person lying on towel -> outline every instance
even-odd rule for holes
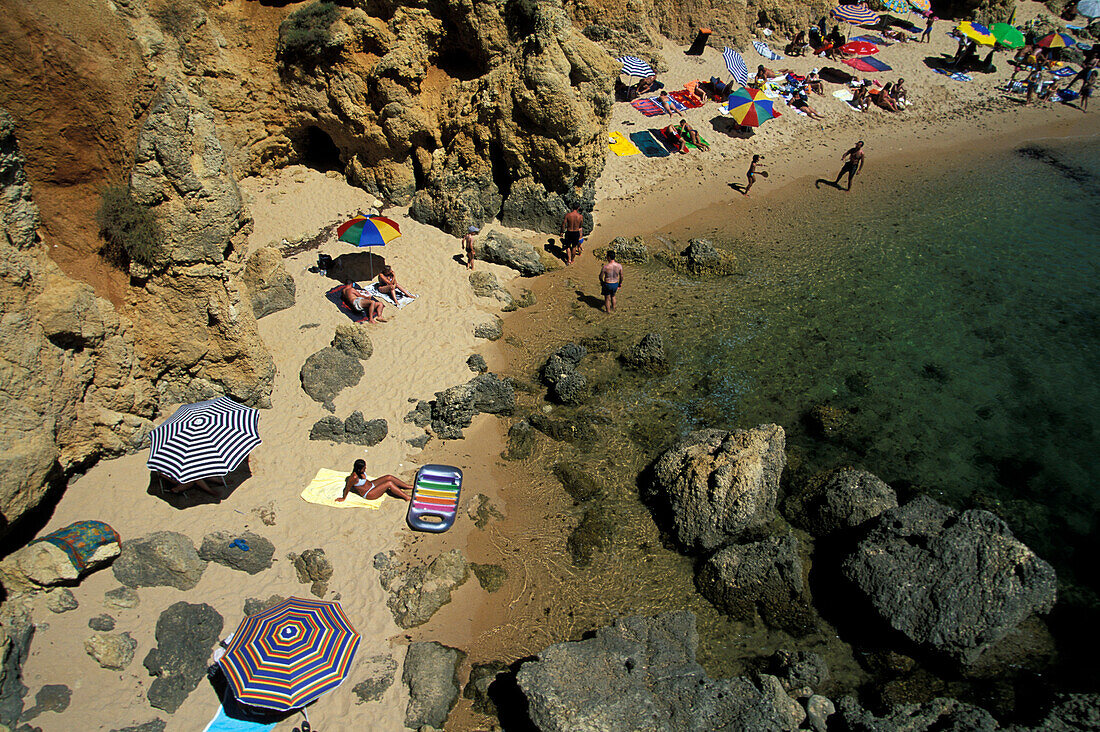
[[[702,140],[697,131],[684,119],[682,119],[675,128],[675,130],[681,138],[689,141],[697,147],[704,149],[709,150],[709,144]]]
[[[359,289],[354,282],[345,286],[342,291],[342,296],[345,302],[353,311],[366,314],[368,323],[387,322],[380,316],[385,305],[365,290]]]
[[[386,493],[409,502],[413,487],[395,476],[388,474],[370,481],[366,476],[366,465],[364,460],[358,458],[353,465],[353,471],[346,479],[343,495],[335,500],[339,502],[345,501],[349,493],[354,493],[368,500],[374,500],[381,497]]]
[[[662,129],[662,132],[674,150],[680,153],[687,153],[688,149],[684,141],[676,129],[671,125],[670,125]]]

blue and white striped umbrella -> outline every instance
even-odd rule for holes
[[[727,69],[735,81],[742,86],[746,86],[748,83],[749,74],[747,65],[740,53],[729,47],[723,47],[723,56]]]
[[[351,625],[338,602],[292,597],[270,609],[245,618],[233,635],[233,639],[219,663],[237,700],[243,704],[284,711],[304,706],[340,685],[347,676],[360,643],[360,636]]]
[[[861,3],[859,4],[852,4],[840,5],[832,10],[831,13],[835,18],[854,25],[873,23],[879,20],[879,16],[868,8],[866,4]]]
[[[225,475],[235,469],[251,450],[261,443],[258,433],[258,410],[234,402],[224,396],[209,400],[182,406],[168,420],[150,432],[151,446],[147,467],[171,478],[182,484],[202,478]]]
[[[631,56],[625,56],[615,59],[622,63],[622,68],[620,73],[632,76],[644,77],[655,76],[656,72],[643,60],[639,58]]]

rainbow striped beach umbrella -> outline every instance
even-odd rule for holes
[[[1037,46],[1045,48],[1061,48],[1073,46],[1077,43],[1073,38],[1067,35],[1059,33],[1053,33],[1042,38],[1036,42]]]
[[[923,13],[931,11],[930,4],[929,0],[908,0],[910,5],[919,12]]]
[[[756,127],[768,120],[781,116],[779,112],[774,109],[772,100],[767,97],[762,90],[744,87],[731,93],[728,102],[729,115],[740,125]]]
[[[360,636],[350,624],[337,602],[292,597],[270,609],[244,618],[226,652],[218,661],[237,700],[243,704],[281,711],[287,711],[304,706],[340,685],[347,676],[360,642]]]
[[[358,216],[341,225],[337,230],[338,239],[360,247],[369,246],[383,246],[401,235],[398,224],[390,219],[380,216]]]
[[[868,8],[867,4],[862,3],[858,4],[847,4],[839,5],[831,11],[832,16],[838,19],[853,25],[873,23],[879,21],[879,16]]]

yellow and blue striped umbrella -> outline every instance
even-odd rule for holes
[[[983,25],[969,21],[964,21],[957,26],[956,31],[982,45],[994,45],[997,39],[988,28]]]
[[[905,0],[879,0],[880,4],[886,9],[895,13],[903,13],[908,14],[910,11],[909,3]]]
[[[284,711],[302,707],[340,685],[346,677],[360,643],[360,636],[351,625],[338,602],[292,597],[268,610],[246,617],[238,628],[224,656],[218,661],[237,700],[243,704]]]
[[[874,23],[878,21],[879,16],[868,8],[866,4],[862,3],[858,4],[846,4],[840,5],[831,11],[832,16],[843,21],[854,25]]]

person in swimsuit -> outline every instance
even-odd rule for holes
[[[614,260],[616,256],[614,250],[608,250],[606,257],[607,261],[600,270],[599,279],[601,286],[601,291],[604,297],[603,311],[609,313],[615,311],[616,301],[616,294],[623,281],[623,270],[621,264]]]
[[[411,496],[406,491],[412,492],[413,487],[393,475],[385,475],[373,480],[368,479],[365,472],[366,464],[364,460],[358,458],[353,465],[353,470],[346,480],[343,495],[335,500],[342,503],[347,497],[349,493],[354,493],[366,499],[371,500],[377,499],[387,493],[402,500],[409,501]]]
[[[663,111],[668,113],[670,117],[674,115],[675,110],[673,106],[671,98],[666,90],[661,90],[656,100],[656,102]]]
[[[816,120],[820,120],[824,119],[822,115],[809,104],[808,96],[806,91],[803,87],[792,99],[791,106],[801,111],[812,119]]]
[[[467,233],[463,238],[463,245],[466,255],[468,269],[474,270],[475,248],[475,244],[476,236],[479,232],[478,227],[470,225]]]
[[[878,105],[884,109],[898,113],[899,109],[893,96],[893,88],[892,83],[888,82],[885,86],[876,96],[875,100]]]
[[[401,296],[412,299],[413,295],[396,283],[396,276],[390,265],[385,265],[380,273],[378,291],[391,297],[396,303]]]
[[[572,264],[576,257],[580,255],[582,251],[581,245],[583,241],[582,234],[583,216],[575,206],[564,218],[561,231],[564,250],[568,264]]]
[[[1093,91],[1093,87],[1097,77],[1100,72],[1093,68],[1085,79],[1081,88],[1079,105],[1083,113],[1087,111],[1087,105]]]
[[[935,16],[930,15],[927,20],[926,27],[921,35],[920,42],[922,43],[930,41],[935,20],[936,20]]]
[[[754,154],[749,168],[746,175],[747,177],[747,184],[744,190],[742,191],[743,195],[748,195],[748,193],[755,181],[759,163],[763,156],[758,154]],[[764,172],[761,168],[758,172]]]
[[[683,139],[689,141],[697,147],[707,150],[709,150],[709,144],[702,140],[695,128],[688,123],[686,119],[682,119],[675,128]]]
[[[839,183],[844,174],[847,173],[848,179],[847,190],[851,191],[852,181],[855,175],[862,169],[865,157],[863,151],[864,141],[858,141],[854,147],[850,149],[842,155],[842,160],[845,162],[833,185],[839,188]]]
[[[384,307],[383,303],[371,296],[369,292],[359,289],[354,282],[343,287],[342,298],[353,311],[366,314],[369,323],[386,322],[381,316]]]

